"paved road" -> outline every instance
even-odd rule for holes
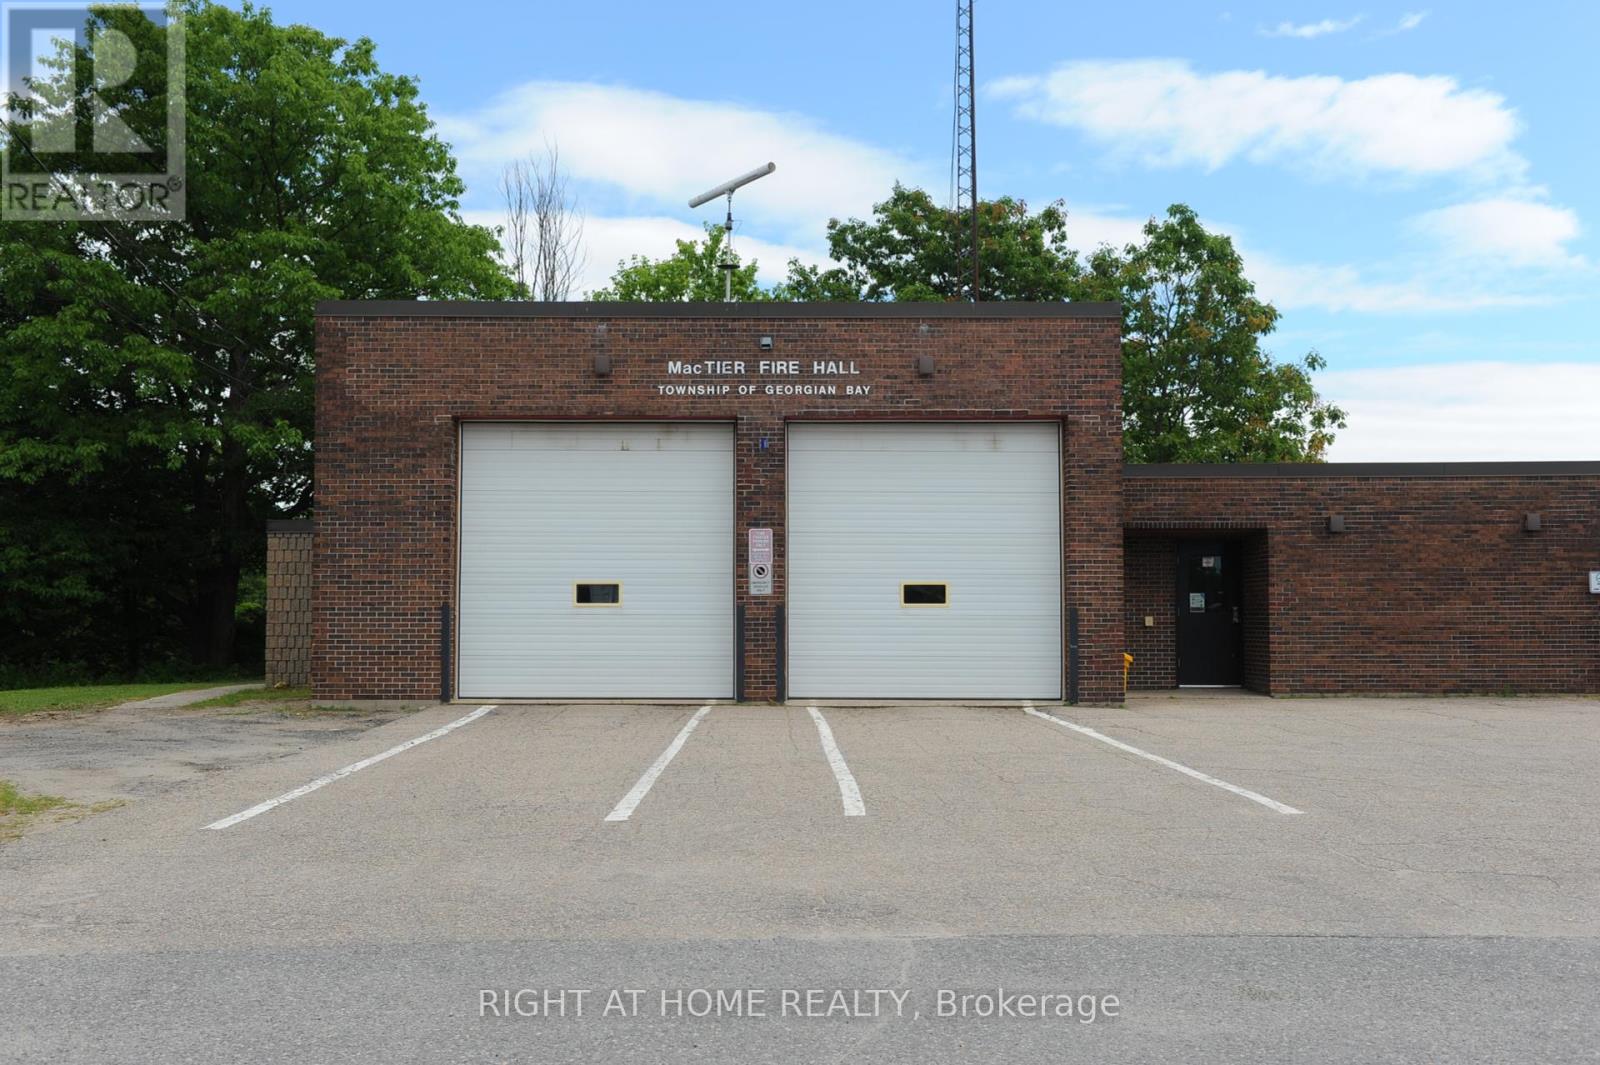
[[[209,699],[263,686],[258,683],[242,683],[195,689],[188,689],[144,699],[124,703],[112,709],[121,710],[152,709],[168,709],[191,705]]]
[[[202,827],[460,719],[470,707],[437,707],[345,740],[228,774],[0,850],[0,1061],[665,1061],[864,1060],[1592,1061],[1600,1044],[1600,848],[1590,827],[1600,813],[1600,705],[1591,700],[1141,700],[1131,710],[1050,710],[1095,734],[1075,732],[1011,708],[822,708],[867,811],[851,818],[807,708],[713,707],[622,823],[604,820],[689,721],[696,707],[505,707],[219,832]],[[659,1017],[661,989],[897,990],[923,1018]],[[929,1017],[940,991],[994,988],[1117,996],[1121,1017],[1078,1020]],[[593,989],[585,1018],[479,1017],[483,988]],[[595,1001],[615,987],[642,990],[642,1017],[596,1017]],[[1222,786],[1226,783],[1301,811],[1287,816]]]
[[[284,715],[277,707],[191,709],[187,704],[227,691],[231,688],[184,692],[126,704],[103,711],[51,714],[0,720],[0,779],[11,780],[26,792],[64,796],[79,804],[144,800],[192,783],[196,778],[295,754],[317,745],[349,741],[374,726],[402,716],[398,707],[369,708],[361,712]],[[38,819],[28,830],[52,829],[51,818]]]
[[[0,962],[12,1037],[0,1045],[0,1060],[36,1063],[309,1062],[357,1063],[710,1061],[1067,1062],[1571,1062],[1595,1060],[1594,991],[1600,984],[1600,953],[1592,942],[1570,940],[1304,937],[1026,937],[875,940],[680,942],[546,941],[182,952]],[[938,1018],[938,989],[977,991],[998,986],[1021,991],[1116,993],[1121,1007],[1114,1020]],[[902,1017],[885,994],[880,1017],[782,1017],[782,989],[910,989]],[[480,1017],[480,992],[486,988],[591,989],[582,1019],[570,994],[567,1017]],[[661,990],[765,989],[767,1017],[690,1018],[691,997],[662,1005]],[[643,989],[638,1017],[600,1016],[609,989]]]

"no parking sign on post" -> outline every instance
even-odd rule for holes
[[[748,531],[749,594],[763,596],[772,594],[773,536],[771,528],[752,527]]]

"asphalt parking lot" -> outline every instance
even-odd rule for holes
[[[339,1060],[343,1061],[858,1060],[1287,1060],[1414,1061],[1591,1060],[1600,1041],[1600,844],[1600,702],[1590,699],[1268,699],[1190,694],[1136,698],[1127,709],[1044,706],[442,706],[193,784],[0,849],[0,998],[7,1002],[0,1061]],[[945,994],[979,1007],[995,991],[1061,994],[1102,1011],[1094,1018],[939,1016]],[[780,1013],[783,991],[902,991],[825,1015]],[[590,993],[582,1017],[569,994],[566,1016],[496,1015],[521,989]],[[639,991],[635,1013],[602,1014],[608,989]],[[695,1017],[695,990],[726,993],[719,1011]],[[750,990],[770,994],[766,1015],[752,1015]]]

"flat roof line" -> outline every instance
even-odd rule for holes
[[[1600,461],[1465,461],[1457,462],[1251,463],[1128,464],[1124,466],[1124,477],[1130,479],[1311,479],[1371,477],[1430,478],[1495,476],[1600,476]]]
[[[1042,302],[1008,301],[982,302],[760,302],[742,303],[477,301],[385,300],[361,301],[320,301],[316,307],[317,317],[434,317],[459,318],[646,319],[958,319],[1121,318],[1121,304],[1106,302]]]

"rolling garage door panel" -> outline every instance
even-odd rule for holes
[[[789,434],[788,547],[789,688],[796,698],[1058,698],[1062,692],[1060,434],[1054,423],[946,424],[794,425]],[[901,582],[947,582],[948,607],[908,607],[900,605]]]
[[[733,665],[733,432],[724,425],[569,424],[465,425],[462,444],[458,691],[462,698],[723,698],[731,696]],[[621,606],[574,606],[573,582],[621,582]]]

